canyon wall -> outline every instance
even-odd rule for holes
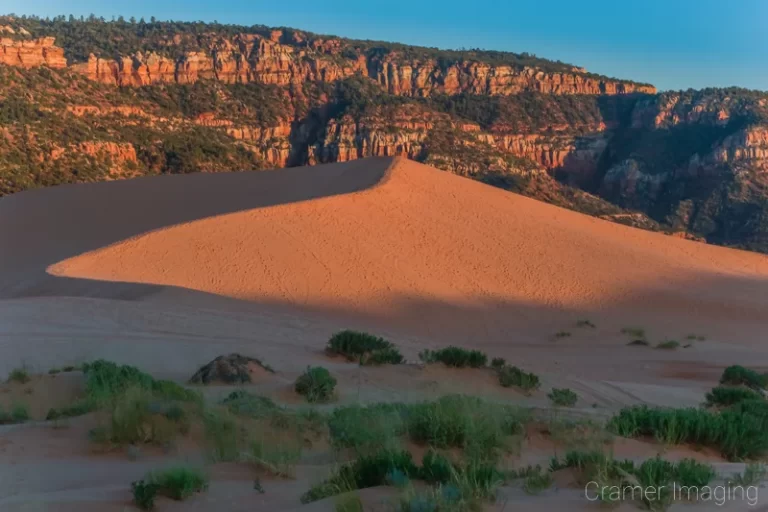
[[[0,38],[0,64],[29,68],[44,66],[55,68],[65,68],[67,64],[63,49],[55,46],[55,39],[50,37],[45,38],[17,40],[8,38]]]
[[[546,72],[534,67],[516,67],[508,65],[494,65],[472,60],[463,60],[447,65],[433,59],[413,60],[393,52],[386,55],[342,52],[340,40],[321,40],[305,45],[280,43],[286,37],[278,30],[269,38],[256,34],[240,34],[230,38],[216,37],[205,51],[191,51],[174,58],[154,52],[138,52],[113,58],[102,58],[91,54],[87,62],[71,64],[72,68],[93,80],[110,85],[135,86],[167,83],[190,84],[202,79],[214,79],[228,84],[253,82],[280,85],[296,85],[307,81],[331,82],[354,75],[368,76],[392,94],[405,96],[426,97],[437,93],[452,94],[465,93],[495,95],[507,95],[530,91],[552,94],[604,94],[655,93],[655,87],[588,75],[576,69],[572,72]],[[0,39],[0,63],[27,67],[46,65],[58,68],[66,67],[63,49],[54,45],[54,39],[49,37],[35,40]]]

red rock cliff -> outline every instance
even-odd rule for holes
[[[53,68],[65,68],[67,64],[63,49],[54,45],[55,39],[50,37],[28,40],[16,40],[8,38],[0,38],[0,64],[4,64],[26,68],[45,66]]]

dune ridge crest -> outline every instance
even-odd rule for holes
[[[507,333],[520,318],[511,313],[520,305],[530,308],[602,310],[616,308],[690,316],[705,313],[714,318],[733,313],[755,320],[764,301],[768,271],[768,257],[757,254],[711,246],[621,226],[532,200],[408,160],[396,158],[317,167],[316,187],[343,188],[349,192],[335,195],[316,193],[306,199],[208,216],[192,215],[193,220],[144,233],[51,264],[47,272],[61,277],[179,287],[245,300],[315,309],[332,308],[349,312],[393,318],[406,310],[412,322],[476,324],[478,329],[493,325]],[[434,304],[455,304],[467,309],[463,315],[438,307]],[[211,202],[228,201],[225,193],[208,198]],[[141,185],[151,190],[154,180],[146,178]],[[349,165],[339,173],[337,165]]]

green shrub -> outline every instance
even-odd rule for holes
[[[544,471],[539,467],[537,472],[536,470],[528,472],[524,479],[523,488],[526,493],[534,495],[538,494],[552,486],[553,480],[551,473]]]
[[[80,400],[69,406],[63,407],[58,409],[54,408],[49,409],[45,420],[54,420],[63,418],[80,416],[88,413],[94,410],[92,403],[86,400]]]
[[[498,375],[499,383],[504,387],[509,387],[516,386],[526,391],[538,389],[540,385],[540,380],[538,376],[532,373],[526,372],[515,366],[505,366],[498,371]]]
[[[645,338],[646,334],[644,328],[630,327],[626,327],[621,329],[621,333],[630,336],[641,339]]]
[[[330,339],[326,349],[329,353],[343,355],[350,361],[356,361],[364,365],[399,364],[403,362],[404,358],[395,345],[385,339],[363,332],[351,330],[343,330],[333,335]]]
[[[483,461],[497,459],[501,451],[507,450],[509,436],[521,433],[524,427],[525,416],[523,412],[514,408],[486,402],[475,398],[453,395],[443,397],[436,401],[409,406],[407,416],[407,432],[414,442],[440,448],[456,447],[463,448],[468,459]]]
[[[97,403],[102,404],[112,401],[119,395],[131,387],[138,387],[146,390],[150,390],[154,381],[152,377],[134,367],[125,365],[121,366],[109,361],[97,360],[84,365],[84,372],[86,376],[86,390],[89,397]]]
[[[231,412],[238,415],[251,417],[256,419],[267,418],[273,415],[281,409],[274,401],[267,397],[255,395],[243,390],[237,390],[230,393],[222,402]]]
[[[54,367],[54,368],[49,369],[48,374],[53,375],[60,373],[61,373],[61,369],[57,368]]]
[[[588,319],[582,319],[577,321],[576,325],[577,327],[581,327],[596,328],[596,325]]]
[[[506,360],[503,358],[493,358],[491,362],[491,367],[496,370],[500,369],[506,365]]]
[[[28,370],[24,367],[13,368],[8,377],[7,382],[15,382],[23,384],[28,382],[31,380]]]
[[[332,376],[328,370],[322,367],[307,367],[306,371],[298,377],[295,383],[295,391],[299,394],[304,396],[309,403],[330,401],[333,397],[335,387],[337,383],[336,379]]]
[[[637,339],[628,343],[629,346],[649,346],[649,342],[643,339]]]
[[[158,490],[158,485],[146,482],[143,480],[132,482],[131,486],[134,502],[141,510],[150,510],[154,508],[154,503]]]
[[[744,473],[736,474],[728,480],[728,484],[732,486],[742,486],[744,487],[756,485],[765,479],[768,474],[768,467],[763,463],[751,463],[746,466]]]
[[[350,493],[338,497],[335,503],[335,512],[364,512],[363,504],[359,496],[355,493]]]
[[[712,406],[716,405],[723,406],[730,406],[743,401],[752,400],[763,400],[763,395],[756,391],[749,389],[719,386],[714,388],[706,394],[707,405]]]
[[[578,399],[578,395],[570,389],[566,388],[554,388],[547,396],[555,405],[562,406],[571,407],[576,404]]]
[[[564,460],[554,458],[550,466],[551,472],[566,468],[572,468],[579,472],[579,481],[583,484],[590,482],[597,482],[599,487],[605,485],[615,488],[627,486],[644,488],[651,487],[660,492],[652,495],[645,493],[631,494],[642,499],[647,507],[653,510],[665,509],[669,504],[672,497],[670,493],[674,482],[678,488],[682,486],[701,488],[708,485],[716,476],[714,469],[709,465],[700,463],[692,459],[684,459],[676,463],[664,460],[659,457],[648,459],[638,466],[629,460],[619,461],[599,451],[588,452],[580,451],[572,451],[567,453]],[[610,492],[599,496],[602,502],[612,502],[616,500]]]
[[[560,331],[555,334],[556,339],[557,338],[563,338],[572,336],[572,333],[568,331]]]
[[[238,426],[234,416],[228,411],[223,411],[216,409],[211,409],[206,411],[203,417],[205,435],[207,443],[210,449],[211,458],[216,462],[232,462],[239,461],[241,457],[241,453],[245,450],[247,445],[244,433]]]
[[[96,440],[106,441],[120,445],[143,443],[165,444],[180,434],[186,433],[189,429],[186,413],[175,402],[159,401],[149,390],[136,386],[127,389],[111,399],[108,424],[103,426],[102,436]]]
[[[328,423],[332,446],[337,449],[351,448],[360,453],[366,453],[383,448],[395,448],[398,444],[398,438],[404,434],[406,428],[405,417],[407,413],[407,407],[399,404],[387,404],[381,403],[368,406],[352,406],[336,408],[331,414]]]
[[[710,483],[716,476],[716,472],[710,465],[701,463],[693,459],[684,459],[676,463],[674,471],[674,478],[681,486],[702,488]]]
[[[252,432],[249,450],[245,453],[243,458],[275,476],[294,477],[294,468],[300,459],[302,451],[302,440],[295,437],[282,437],[274,435],[265,435],[263,431],[260,436]]]
[[[768,429],[766,429],[765,419],[751,414],[745,414],[741,411],[727,409],[721,412],[712,412],[693,408],[683,409],[670,409],[650,408],[646,406],[635,406],[623,409],[611,419],[608,425],[613,432],[624,437],[650,436],[669,444],[691,443],[716,448],[728,459],[736,460],[760,457],[768,451]]]
[[[1,405],[0,408],[0,425],[5,424],[21,423],[29,420],[29,414],[26,405],[21,403],[14,403],[8,412],[5,411]]]
[[[24,422],[29,420],[30,416],[26,405],[22,403],[12,403],[10,414],[13,422],[18,423]]]
[[[680,347],[680,343],[678,341],[674,340],[665,340],[665,341],[658,343],[656,346],[657,349],[661,349],[672,350],[676,349]]]
[[[208,485],[208,478],[201,469],[179,466],[160,471],[151,472],[145,477],[145,481],[157,489],[157,493],[178,501],[184,500],[193,494],[207,489]]]
[[[413,462],[410,453],[406,451],[382,450],[374,454],[361,455],[355,461],[341,466],[329,479],[314,486],[301,496],[301,503],[307,503],[352,490],[373,487],[385,484],[389,474],[398,471],[409,477],[417,475],[418,469]]]
[[[441,362],[447,366],[461,368],[466,367],[479,368],[485,366],[487,362],[487,355],[481,351],[475,350],[470,350],[454,346],[450,346],[445,348],[437,350],[424,350],[419,355],[420,359],[426,363],[432,363]]]
[[[766,388],[766,380],[765,376],[739,365],[734,365],[726,368],[723,373],[720,380],[720,384],[732,385],[737,386],[742,385],[752,389],[759,390]]]
[[[430,448],[423,457],[422,462],[422,466],[419,472],[419,477],[429,483],[435,484],[438,483],[446,483],[450,481],[455,471],[454,466],[448,458]]]

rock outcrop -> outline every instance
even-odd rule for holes
[[[235,353],[224,356],[218,356],[212,361],[201,367],[189,380],[189,384],[236,384],[249,383],[253,381],[254,374],[273,373],[270,367],[264,365],[257,359]]]
[[[46,37],[37,39],[25,39],[19,40],[7,38],[0,38],[0,64],[3,64],[25,68],[31,68],[43,66],[47,66],[53,68],[65,68],[67,64],[63,49],[55,46],[55,39],[51,37]]]
[[[525,92],[539,92],[553,94],[625,94],[638,92],[655,93],[655,87],[593,76],[578,69],[568,72],[546,72],[534,67],[517,67],[509,65],[494,65],[473,60],[461,60],[446,66],[434,59],[413,60],[394,52],[383,56],[360,51],[342,52],[343,41],[336,39],[316,40],[311,44],[302,44],[297,34],[285,45],[286,36],[280,31],[274,31],[269,37],[253,34],[239,34],[230,38],[214,37],[204,51],[188,51],[174,57],[153,52],[138,52],[113,58],[104,58],[91,54],[87,61],[71,65],[73,69],[98,82],[122,86],[141,86],[166,83],[190,84],[202,79],[214,79],[228,84],[253,82],[286,86],[310,82],[331,82],[355,75],[367,76],[378,83],[390,93],[403,96],[426,97],[437,93],[450,94],[467,93],[493,95],[507,95]],[[47,66],[60,68],[67,67],[63,49],[55,46],[53,37],[34,40],[0,39],[0,62],[23,67]]]

